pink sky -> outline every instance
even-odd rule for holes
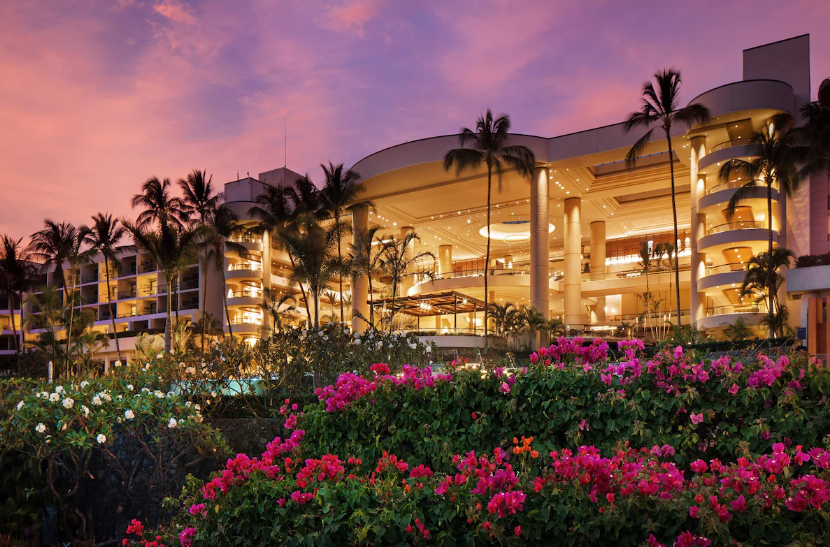
[[[645,1],[521,0],[413,0],[267,1],[89,0],[37,2],[6,0],[0,4],[0,231],[21,238],[40,228],[44,216],[81,224],[98,211],[131,216],[128,200],[148,176],[180,178],[193,168],[206,168],[219,183],[284,165],[283,122],[288,119],[288,167],[319,179],[321,161],[351,164],[372,152],[403,141],[456,132],[463,125],[471,125],[485,108],[511,114],[515,132],[552,136],[617,122],[637,106],[640,85],[657,69],[669,65],[683,70],[685,100],[715,86],[741,79],[742,49],[810,32],[814,93],[822,78],[830,76],[830,3],[819,0],[729,0],[686,2]]]

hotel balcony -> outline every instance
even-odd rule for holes
[[[256,288],[248,288],[250,289],[237,290],[231,291],[227,298],[227,303],[228,307],[245,306],[257,306],[263,302],[263,290]]]
[[[259,334],[263,326],[263,321],[261,317],[255,316],[249,317],[240,317],[232,318],[230,324],[234,335],[241,334]],[[224,326],[225,331],[229,330],[228,325]]]
[[[263,276],[262,267],[261,263],[257,262],[241,262],[239,263],[230,264],[225,275],[228,280],[232,279],[241,280],[245,279],[252,280],[261,280]]]

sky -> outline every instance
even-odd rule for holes
[[[681,70],[685,100],[714,87],[741,79],[741,50],[810,32],[811,38],[813,97],[821,80],[830,76],[830,3],[825,0],[699,0],[695,2],[595,0],[234,0],[3,0],[0,4],[0,233],[24,238],[41,227],[44,218],[83,224],[97,211],[130,216],[129,200],[152,175],[177,180],[193,169],[207,169],[217,184],[283,166],[320,180],[320,162],[353,164],[370,153],[404,141],[457,132],[488,108],[510,115],[514,132],[553,136],[618,122],[638,106],[641,85],[657,69],[671,66]]]

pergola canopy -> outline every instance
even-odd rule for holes
[[[417,317],[424,317],[456,314],[461,313],[473,313],[484,310],[485,305],[483,301],[454,291],[448,291],[435,293],[404,297],[398,297],[394,299],[394,313],[403,313]],[[393,310],[393,298],[386,298],[379,300],[373,301],[374,308]]]

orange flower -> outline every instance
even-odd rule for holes
[[[513,444],[518,444],[518,441],[516,437],[514,437],[512,441],[513,441]]]
[[[538,451],[534,450],[531,450],[531,457],[535,459],[536,458],[537,458],[539,454]]]

